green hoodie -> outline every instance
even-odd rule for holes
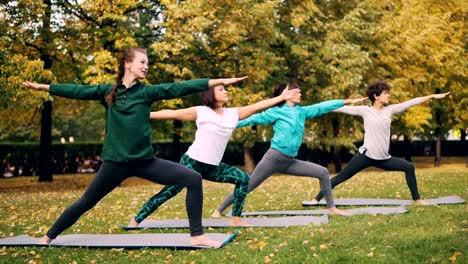
[[[165,99],[170,99],[190,94],[196,92],[207,90],[209,79],[198,79],[194,80],[173,83],[169,83],[154,85],[148,85],[138,82],[128,89],[123,85],[119,85],[116,92],[116,100],[114,104],[108,107],[107,111],[105,139],[101,157],[104,161],[123,162],[135,160],[153,158],[154,152],[152,145],[152,130],[150,124],[150,118],[151,104],[155,101]],[[111,92],[114,84],[89,85],[60,84],[51,84],[49,94],[73,99],[105,101],[105,97]]]

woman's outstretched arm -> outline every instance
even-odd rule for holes
[[[253,114],[258,111],[274,106],[280,102],[296,98],[300,98],[301,94],[300,89],[284,89],[281,95],[274,97],[275,98],[266,99],[250,105],[242,107],[238,107],[237,110],[239,114],[239,120],[245,119]]]
[[[409,108],[416,105],[421,104],[431,99],[438,99],[445,98],[448,94],[449,96],[450,92],[446,92],[448,93],[435,94],[414,98],[410,100],[406,101],[402,103],[391,105],[388,107],[392,107],[392,114],[400,113],[403,112]]]
[[[223,85],[225,86],[237,83],[238,82],[245,80],[249,77],[248,76],[244,76],[242,77],[229,78],[211,79],[209,80],[208,85],[210,87],[214,87],[219,85]]]
[[[40,84],[27,81],[21,83],[26,87],[35,90],[46,91],[50,93],[51,95],[55,95],[67,98],[83,100],[102,100],[110,91],[113,85],[111,84],[89,85],[65,84]]]
[[[150,119],[163,119],[167,120],[168,119],[186,121],[192,121],[196,120],[197,116],[196,107],[191,107],[189,108],[173,110],[162,110],[150,113]]]
[[[31,89],[45,91],[49,91],[50,87],[50,85],[48,84],[40,84],[34,83],[27,81],[23,82],[22,84],[25,86]]]

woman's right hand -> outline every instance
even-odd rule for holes
[[[41,84],[33,83],[28,81],[24,81],[26,82],[21,83],[28,88],[35,90],[37,90],[48,91],[50,86],[51,85],[45,84]]]
[[[288,89],[284,89],[280,96],[281,96],[284,101],[289,100],[296,99],[300,99],[301,97],[301,90],[299,89],[292,89],[286,88]]]

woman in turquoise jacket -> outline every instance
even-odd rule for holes
[[[318,178],[320,182],[320,187],[326,198],[328,210],[330,214],[336,214],[347,215],[344,211],[340,210],[335,207],[332,195],[329,173],[327,169],[319,165],[309,162],[299,160],[295,158],[301,145],[305,126],[305,121],[324,114],[341,107],[346,104],[353,104],[366,100],[366,98],[327,101],[317,104],[306,106],[299,106],[300,98],[287,100],[274,107],[245,119],[240,121],[237,127],[272,124],[274,133],[271,143],[271,147],[264,155],[252,173],[250,183],[248,188],[248,192],[252,191],[274,173],[281,173],[290,174],[296,176],[305,176]],[[233,194],[231,193],[226,197],[222,203],[212,215],[212,217],[220,217],[222,213],[233,202]],[[278,85],[274,92],[274,96],[281,94],[284,89],[300,89],[296,83]]]
[[[202,179],[200,174],[178,163],[154,157],[154,152],[151,142],[150,112],[152,103],[159,100],[170,99],[200,91],[219,85],[228,85],[243,80],[248,77],[223,79],[201,79],[182,82],[153,85],[147,85],[138,81],[145,78],[148,71],[148,60],[145,49],[137,48],[131,48],[126,50],[120,60],[116,84],[85,85],[63,84],[37,84],[29,82],[22,83],[28,88],[47,91],[51,94],[73,99],[106,101],[108,106],[106,120],[106,130],[102,154],[103,163],[92,181],[82,196],[65,210],[40,241],[41,244],[48,244],[60,234],[76,222],[87,211],[93,208],[99,201],[127,178],[133,176],[137,176],[164,185],[183,184],[187,186],[186,203],[186,208],[189,219],[192,246],[220,247],[221,242],[211,240],[204,234],[201,221],[203,196],[202,187]]]

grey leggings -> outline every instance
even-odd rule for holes
[[[186,200],[186,208],[189,220],[191,236],[196,236],[204,234],[201,220],[202,212],[203,195],[202,188],[202,178],[200,174],[178,163],[158,158],[149,159],[118,163],[114,162],[104,161],[94,178],[82,196],[64,211],[47,233],[48,238],[54,239],[61,233],[72,225],[86,212],[95,206],[99,201],[127,178],[133,176],[137,176],[160,184],[167,185],[182,184],[187,187]]]
[[[286,155],[276,149],[270,148],[264,155],[251,175],[250,183],[248,188],[248,192],[252,191],[274,173],[283,173],[298,176],[314,177],[319,179],[321,189],[325,194],[328,208],[335,207],[332,195],[329,173],[325,167],[309,162],[298,160],[291,156]],[[223,212],[226,208],[232,204],[233,200],[233,193],[231,192],[224,200],[217,209],[219,212]]]
[[[374,166],[375,167],[390,171],[401,171],[405,172],[405,176],[407,184],[410,190],[413,200],[417,200],[421,198],[420,197],[418,190],[416,177],[415,172],[415,168],[413,164],[405,160],[399,158],[391,157],[390,159],[382,160],[378,160],[372,159],[358,152],[351,160],[345,168],[336,176],[331,179],[332,188],[348,180],[360,171],[368,167]],[[315,198],[318,202],[323,196],[322,192],[319,192]]]

